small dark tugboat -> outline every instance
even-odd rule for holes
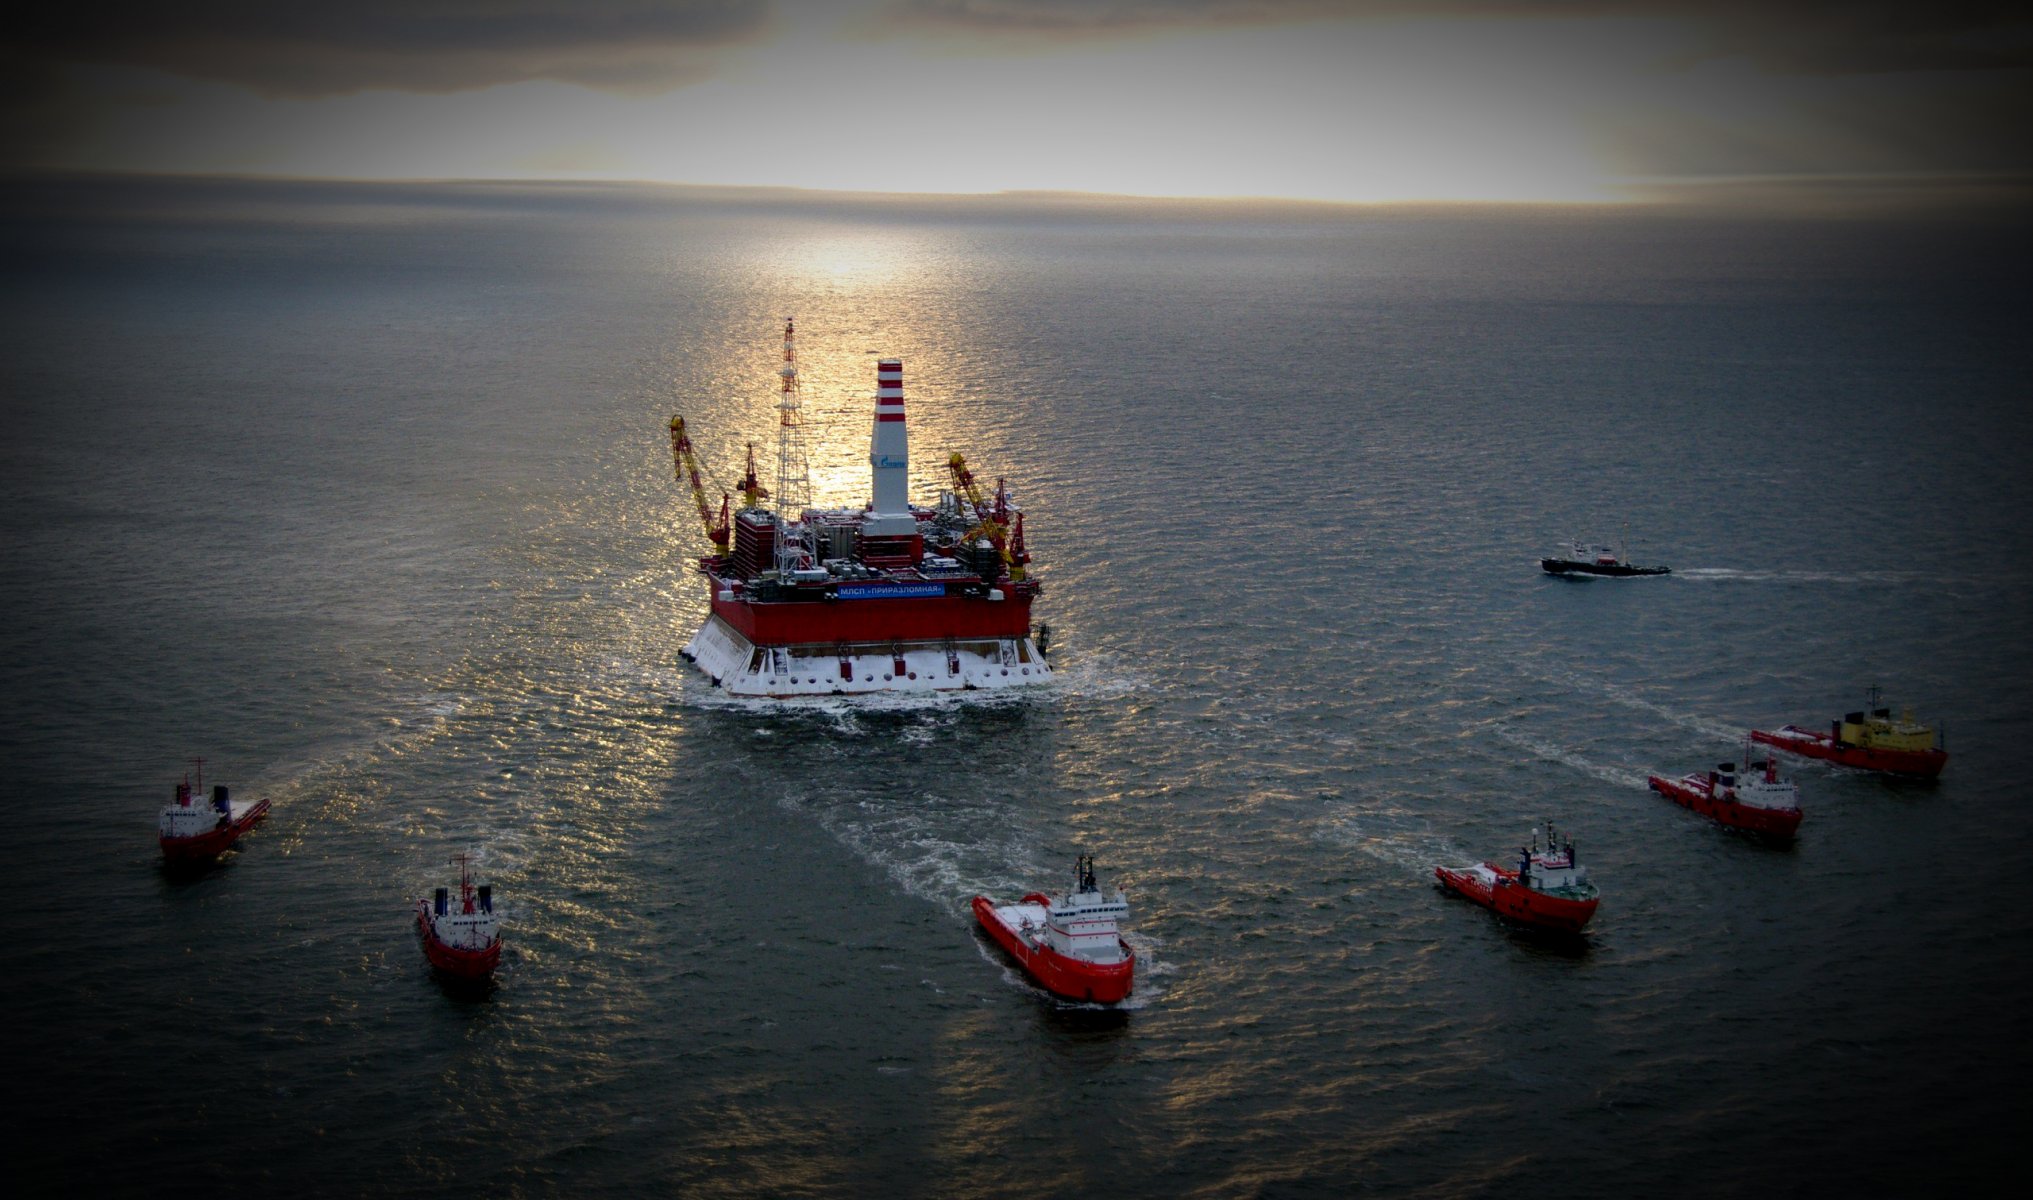
[[[1798,755],[1834,762],[1841,765],[1904,776],[1933,779],[1945,768],[1948,757],[1936,728],[1918,722],[1912,709],[1906,707],[1895,720],[1889,707],[1881,706],[1881,692],[1875,684],[1867,692],[1867,708],[1832,721],[1830,731],[1816,731],[1789,724],[1777,731],[1752,730],[1749,736],[1754,741]]]
[[[1686,808],[1715,820],[1718,824],[1777,842],[1791,842],[1802,820],[1797,782],[1779,780],[1775,755],[1768,754],[1763,762],[1752,762],[1746,750],[1746,777],[1738,778],[1735,763],[1723,763],[1715,770],[1688,774],[1675,781],[1651,775],[1647,786]]]
[[[197,864],[211,860],[232,846],[240,836],[268,815],[271,805],[267,797],[253,802],[231,800],[227,786],[214,784],[209,805],[195,802],[194,796],[202,793],[202,766],[204,759],[193,759],[193,772],[176,785],[173,801],[159,810],[158,839],[165,861],[174,864]]]
[[[1500,917],[1530,929],[1569,934],[1579,933],[1595,913],[1599,899],[1598,889],[1587,878],[1586,869],[1577,864],[1571,836],[1562,845],[1551,821],[1545,825],[1545,849],[1540,848],[1540,831],[1535,828],[1531,847],[1521,847],[1515,870],[1490,862],[1455,868],[1435,867],[1435,875],[1442,886],[1494,911]]]
[[[1104,895],[1097,885],[1091,855],[1077,859],[1071,892],[1059,898],[1031,892],[1014,904],[998,905],[984,896],[973,897],[972,908],[981,927],[1042,987],[1063,999],[1112,1004],[1127,998],[1133,987],[1135,953],[1119,935],[1118,922],[1128,914],[1127,895],[1119,889],[1112,897]]]
[[[493,909],[491,885],[474,885],[468,855],[459,853],[450,859],[461,868],[459,896],[455,906],[446,887],[437,887],[432,899],[416,901],[415,918],[425,955],[433,969],[448,980],[465,983],[480,983],[488,980],[499,962],[502,946],[498,918]]]
[[[1671,574],[1669,566],[1641,566],[1632,564],[1618,552],[1607,546],[1591,546],[1576,540],[1571,543],[1565,557],[1548,557],[1540,560],[1543,570],[1550,574],[1613,577],[1649,576]]]

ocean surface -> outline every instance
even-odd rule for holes
[[[2013,1164],[2027,1121],[2033,679],[2033,337],[2025,228],[1989,218],[1743,216],[1690,210],[1361,209],[1100,203],[1045,197],[934,201],[679,189],[13,179],[1,194],[0,730],[17,818],[0,913],[7,1177],[30,1195],[956,1196],[1849,1195],[1948,1191]],[[875,358],[905,359],[915,498],[932,499],[954,449],[1023,502],[1059,678],[1050,691],[898,701],[735,702],[678,657],[704,613],[703,534],[668,460],[667,419],[684,413],[719,490],[753,441],[772,472],[778,329],[796,315],[817,500],[862,503]],[[1807,820],[1790,850],[1733,837],[1644,786],[1740,755],[1743,731],[1858,709],[1870,684],[1944,726],[1953,761],[1932,785],[1795,762]],[[970,926],[969,898],[1060,886],[1081,852],[1130,893],[1140,979],[1123,1011],[1060,1005],[1033,988]],[[1536,940],[1435,889],[1432,867],[1504,856],[1549,817],[1570,832],[1604,899],[1579,945]],[[473,852],[509,916],[499,986],[481,998],[450,994],[427,973],[408,908]],[[274,815],[214,871],[167,876],[153,842],[156,810],[198,755],[207,781],[274,799]],[[1560,581],[1534,561],[1576,535],[1674,569],[1663,579]]]

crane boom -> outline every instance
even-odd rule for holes
[[[973,511],[977,524],[965,534],[966,540],[971,541],[978,536],[987,536],[1013,581],[1023,581],[1025,574],[1022,561],[1012,555],[1008,542],[1010,507],[1005,489],[998,485],[996,502],[992,505],[984,498],[962,454],[955,452],[949,457],[948,468],[956,486]]]
[[[700,519],[709,539],[722,554],[726,551],[730,537],[729,498],[724,492],[721,509],[717,523],[712,515],[694,449],[689,439],[682,416],[674,415],[670,422],[671,440],[675,471],[680,483],[688,483]]]

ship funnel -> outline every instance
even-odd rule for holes
[[[870,457],[872,481],[870,512],[864,523],[864,535],[879,537],[907,536],[916,533],[916,523],[907,498],[908,470],[908,446],[903,389],[903,369],[901,359],[885,359],[878,362]]]

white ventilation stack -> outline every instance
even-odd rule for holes
[[[869,512],[863,523],[863,534],[872,537],[906,537],[916,533],[916,522],[908,501],[908,444],[903,391],[901,359],[885,359],[877,362],[877,386],[871,444],[872,497]]]

